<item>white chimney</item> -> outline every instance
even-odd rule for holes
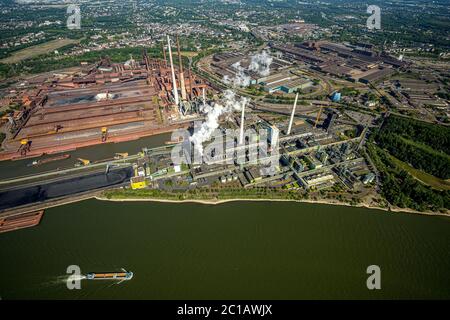
[[[167,35],[167,39],[169,52],[169,56],[171,68],[172,77],[173,91],[175,102],[176,105],[179,105],[179,100],[177,88],[176,80],[173,62],[171,46],[171,41],[169,35]]]
[[[242,106],[241,123],[240,132],[240,136],[239,143],[241,146],[244,142],[244,127],[245,109],[245,101]]]
[[[294,117],[296,109],[298,98],[299,94],[297,93],[295,98],[294,105],[292,111],[288,128],[287,135],[290,135],[292,127]]]
[[[203,88],[202,91],[203,102],[203,106],[206,106],[206,101],[205,88]]]
[[[178,34],[176,38],[177,44],[177,49],[179,61],[179,77],[180,83],[181,95],[184,102],[187,98],[186,90],[185,85],[184,75],[183,66],[180,48],[179,39]]]

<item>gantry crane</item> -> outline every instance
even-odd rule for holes
[[[20,142],[20,146],[18,150],[19,153],[20,151],[21,156],[25,156],[30,150],[31,146],[31,140],[26,139],[22,139]]]
[[[101,131],[102,133],[102,142],[106,142],[107,138],[108,131],[107,127],[102,127]]]

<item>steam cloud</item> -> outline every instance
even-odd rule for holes
[[[245,70],[240,64],[240,62],[237,62],[231,66],[235,69],[236,69],[236,74],[234,78],[230,80],[228,76],[226,75],[223,80],[226,84],[231,84],[236,87],[237,86],[246,87],[250,85],[251,80],[250,76],[246,75]]]
[[[249,66],[249,70],[252,71],[256,72],[262,76],[268,76],[270,73],[270,66],[273,60],[273,58],[265,51],[260,52],[262,53],[255,54],[255,55],[251,57],[251,62]]]
[[[249,99],[242,97],[238,100],[234,92],[230,90],[226,90],[223,97],[221,101],[217,103],[213,103],[212,105],[206,104],[201,111],[206,114],[206,118],[199,129],[198,128],[190,138],[190,141],[193,142],[195,147],[200,154],[203,154],[203,143],[209,140],[214,132],[219,126],[219,116],[229,114],[235,111],[241,111],[242,109],[247,103]]]
[[[273,60],[273,58],[267,51],[263,51],[252,56],[251,55],[251,60],[247,71],[252,71],[257,73],[261,76],[266,76],[270,74],[270,66]],[[223,80],[226,84],[230,84],[234,86],[247,87],[250,85],[251,79],[246,73],[246,69],[242,67],[240,62],[236,62],[231,66],[236,70],[236,74],[234,78],[230,79],[230,77],[226,75],[224,76]]]
[[[209,140],[214,132],[219,126],[219,117],[225,114],[229,114],[235,111],[241,111],[244,106],[248,103],[249,99],[242,97],[238,100],[235,93],[231,90],[225,90],[222,101],[219,103],[214,103],[211,105],[205,105],[200,112],[206,113],[206,118],[199,129],[198,128],[190,138],[190,140],[201,155],[203,154],[203,143]],[[257,73],[262,76],[267,76],[270,72],[270,66],[273,60],[269,53],[263,51],[252,56],[250,64],[247,71],[252,71]],[[251,80],[250,76],[246,74],[246,69],[242,67],[240,62],[236,62],[232,66],[236,71],[235,77],[231,79],[227,76],[224,76],[223,80],[226,84],[230,84],[234,86],[247,87],[250,85]]]

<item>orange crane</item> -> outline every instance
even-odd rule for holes
[[[107,131],[108,131],[107,127],[102,127],[101,131],[102,133],[102,142],[106,142],[107,138]]]
[[[122,159],[126,158],[126,156],[127,158],[129,154],[127,153],[116,153],[114,157],[115,160]]]
[[[76,163],[75,164],[76,167],[81,166],[86,166],[90,164],[90,160],[79,158],[78,158]]]
[[[316,128],[319,122],[321,115],[323,111],[323,106],[320,106],[320,108],[315,122],[314,127],[315,128]]]

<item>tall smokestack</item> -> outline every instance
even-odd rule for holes
[[[287,135],[290,135],[292,127],[294,117],[296,109],[298,98],[299,94],[297,93],[295,98],[294,105],[292,111],[288,128]]]
[[[186,100],[186,91],[184,75],[183,68],[182,59],[180,50],[179,39],[178,34],[176,38],[177,42],[177,48],[179,60],[179,75],[181,91],[182,100]]]
[[[241,122],[240,133],[239,143],[241,146],[244,142],[244,127],[245,109],[245,101],[242,106]]]
[[[189,65],[188,73],[189,81],[189,94],[192,99],[193,97],[193,81],[191,71],[191,66]]]
[[[169,52],[169,57],[171,69],[172,76],[173,92],[176,106],[177,105],[179,105],[179,100],[177,88],[176,80],[173,62],[171,46],[171,41],[169,35],[167,35],[168,48]]]
[[[205,88],[202,88],[202,92],[203,102],[203,106],[206,106],[206,101]]]
[[[166,48],[163,43],[163,49],[164,63],[164,67],[167,68],[167,59],[166,52]]]

